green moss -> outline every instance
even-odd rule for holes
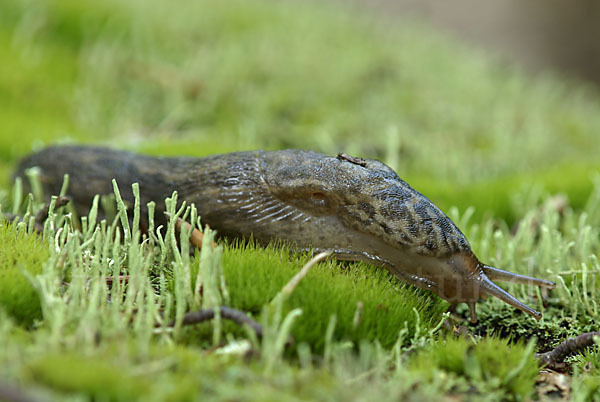
[[[42,317],[41,305],[37,292],[25,274],[34,275],[40,274],[42,270],[42,265],[48,258],[48,246],[35,234],[30,235],[21,230],[17,230],[16,226],[0,220],[0,242],[2,249],[0,256],[0,308],[4,309],[15,321],[23,325],[29,326]]]
[[[597,346],[585,351],[580,355],[576,356],[575,361],[575,367],[578,373],[588,373],[591,375],[600,376],[600,346]]]
[[[301,308],[302,314],[293,325],[292,334],[297,343],[307,343],[316,352],[322,352],[325,340],[325,331],[331,317],[336,316],[336,325],[333,340],[358,342],[365,339],[378,342],[389,348],[397,341],[400,330],[407,328],[406,340],[413,336],[418,325],[420,331],[425,332],[438,323],[448,304],[429,292],[419,290],[400,281],[384,269],[361,263],[341,263],[332,259],[315,266],[284,303],[284,315],[296,308]],[[223,258],[223,268],[229,296],[228,305],[248,312],[261,322],[264,306],[270,303],[281,290],[309,259],[306,255],[298,255],[282,245],[256,246],[251,242],[242,244],[237,243],[226,246]],[[201,332],[187,331],[185,338],[196,343],[210,338],[211,322],[199,326]],[[243,334],[237,325],[225,323],[225,331]],[[198,264],[198,259],[192,265],[192,277],[196,276]]]
[[[191,347],[155,345],[145,354],[130,353],[136,348],[127,348],[121,342],[105,343],[95,352],[86,354],[37,352],[21,369],[26,383],[34,383],[38,391],[44,391],[58,400],[66,397],[116,401],[125,400],[158,400],[173,401],[214,400],[275,401],[381,399],[385,400],[400,396],[436,400],[436,388],[420,384],[413,387],[408,375],[389,382],[380,377],[357,379],[335,375],[331,370],[316,367],[312,368],[286,364],[277,365],[277,370],[266,374],[264,365],[259,359],[211,353]],[[349,355],[344,362],[358,368],[372,358]],[[341,365],[338,370],[346,375],[353,371]]]
[[[28,365],[29,375],[36,381],[56,391],[82,394],[94,399],[117,401],[127,401],[139,399],[150,392],[150,384],[145,378],[135,377],[127,374],[126,370],[117,364],[107,362],[99,356],[88,358],[68,353],[63,354],[49,354]]]
[[[462,378],[479,393],[483,394],[492,393],[501,398],[520,399],[527,399],[532,393],[538,371],[537,361],[532,353],[533,345],[527,346],[520,344],[510,344],[507,340],[494,338],[485,338],[474,344],[469,340],[462,338],[448,338],[433,345],[430,350],[422,351],[410,364],[411,368],[417,370],[429,381],[438,381],[448,375],[455,379]],[[460,386],[460,382],[456,382],[456,386]]]
[[[384,269],[360,263],[344,264],[332,260],[316,265],[303,280],[286,303],[286,311],[300,307],[304,313],[297,320],[292,332],[297,341],[309,343],[318,352],[324,347],[325,330],[331,316],[336,314],[337,320],[334,339],[358,342],[362,339],[376,340],[386,347],[391,347],[397,340],[399,331],[406,326],[413,335],[419,318],[422,331],[428,329],[439,322],[442,313],[447,307],[447,303],[428,292],[421,291],[399,281]],[[231,298],[232,305],[258,315],[265,304],[270,302],[307,260],[291,253],[286,247],[280,248],[269,247],[263,249],[249,245],[228,247],[223,258],[223,266]],[[361,304],[359,321],[355,325],[354,321],[359,303]]]
[[[577,401],[591,401],[596,402],[600,401],[600,376],[596,375],[592,376],[590,375],[577,378],[573,381],[572,388],[572,392],[571,399]]]

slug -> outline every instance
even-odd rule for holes
[[[238,152],[201,158],[177,157],[168,158],[147,156],[104,148],[79,146],[61,146],[47,148],[22,160],[15,175],[22,176],[26,168],[37,166],[41,169],[41,180],[47,194],[58,194],[65,172],[70,176],[69,192],[78,211],[87,212],[95,195],[112,193],[111,179],[116,178],[125,200],[132,201],[131,183],[139,182],[143,205],[152,200],[157,201],[157,216],[161,216],[165,206],[159,203],[177,190],[181,199],[195,204],[204,223],[215,229],[222,235],[232,237],[252,237],[262,244],[277,239],[286,241],[299,250],[330,250],[341,260],[362,260],[385,268],[401,280],[431,291],[453,304],[464,302],[469,306],[471,322],[477,322],[476,301],[491,295],[540,320],[541,313],[526,305],[495,284],[493,280],[555,288],[554,282],[513,273],[489,266],[478,260],[464,235],[450,219],[428,199],[405,182],[388,166],[376,160],[355,158],[344,154],[332,157],[310,151],[295,150]]]

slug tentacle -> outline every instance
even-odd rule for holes
[[[526,305],[497,285],[484,275],[481,275],[481,286],[484,291],[491,295],[496,297],[510,305],[532,316],[538,320],[542,317],[541,313],[534,309]],[[473,317],[473,309],[471,314]]]
[[[482,265],[484,273],[492,280],[496,280],[504,282],[509,282],[518,284],[539,286],[548,288],[553,290],[556,286],[556,283],[546,280],[528,276],[514,273],[490,266],[484,264]]]

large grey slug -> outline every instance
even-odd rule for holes
[[[477,322],[475,303],[490,294],[540,320],[541,313],[524,304],[495,284],[492,279],[553,288],[555,283],[498,269],[481,263],[474,254],[466,238],[452,221],[435,205],[405,182],[388,166],[376,160],[360,159],[341,154],[333,157],[309,151],[296,150],[239,152],[200,158],[178,157],[168,158],[147,156],[103,148],[79,146],[49,147],[24,159],[16,173],[21,176],[26,168],[36,166],[41,167],[41,180],[47,193],[58,194],[65,172],[70,176],[69,194],[73,199],[78,210],[84,211],[90,207],[94,195],[112,193],[111,178],[117,179],[125,200],[132,201],[131,183],[139,182],[143,205],[152,200],[160,202],[177,190],[181,199],[196,205],[203,222],[225,236],[242,237],[252,236],[262,244],[277,239],[287,241],[299,250],[332,250],[337,258],[344,260],[363,260],[386,268],[397,277],[420,288],[430,290],[452,303],[467,302],[472,322]],[[161,216],[165,205],[157,204],[157,211]]]

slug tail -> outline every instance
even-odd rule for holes
[[[532,316],[538,320],[541,320],[542,314],[528,306],[518,300],[513,296],[497,285],[488,278],[482,274],[481,283],[482,287],[485,292],[494,296],[514,307]]]
[[[483,264],[482,265],[483,270],[486,276],[492,280],[528,285],[540,286],[546,288],[553,289],[556,287],[556,283],[551,281],[514,273],[490,266]]]

